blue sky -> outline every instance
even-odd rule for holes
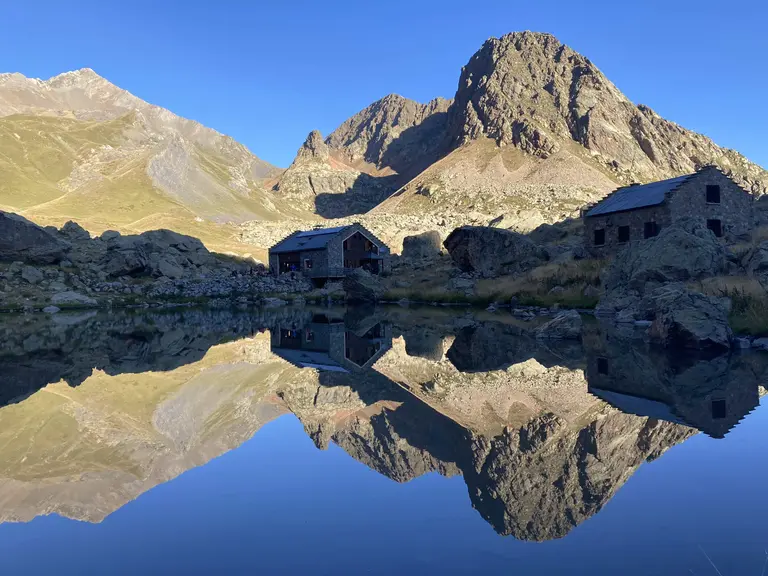
[[[461,67],[488,37],[525,29],[549,32],[590,58],[633,101],[649,105],[666,118],[712,137],[718,144],[736,149],[764,166],[768,166],[768,33],[768,6],[759,0],[630,2],[600,0],[538,1],[429,2],[392,0],[386,2],[316,1],[127,2],[6,0],[0,4],[4,32],[0,37],[0,70],[42,78],[87,66],[139,97],[235,137],[263,159],[286,167],[310,130],[319,129],[325,136],[349,116],[392,91],[420,101],[454,95]]]

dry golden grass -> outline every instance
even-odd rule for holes
[[[742,276],[738,277],[718,277],[707,279],[692,286],[692,288],[699,290],[705,294],[722,297],[729,297],[732,302],[731,312],[729,318],[730,327],[737,333],[759,336],[768,335],[768,293],[755,278]]]
[[[593,308],[600,299],[596,296],[585,296],[584,291],[588,286],[599,287],[601,272],[606,264],[604,260],[580,260],[561,263],[550,263],[536,268],[525,274],[505,276],[479,281],[476,290],[479,297],[503,301],[514,297],[524,304],[550,306],[554,304],[580,308]],[[556,287],[563,289],[551,292]]]

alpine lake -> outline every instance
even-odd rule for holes
[[[765,405],[768,353],[738,350],[712,357],[675,354],[649,346],[634,331],[586,318],[580,341],[536,341],[522,321],[507,313],[452,308],[392,306],[381,308],[174,309],[0,316],[0,549],[2,574],[299,574],[764,575],[768,561],[768,409]]]

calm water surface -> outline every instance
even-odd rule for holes
[[[0,317],[0,551],[2,574],[413,574],[766,575],[768,411],[761,405],[768,367],[768,355],[750,353],[710,358],[674,356],[650,349],[634,335],[588,322],[582,343],[539,343],[527,337],[523,324],[502,314],[396,309],[382,310],[181,311]]]

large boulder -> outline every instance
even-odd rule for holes
[[[18,215],[0,211],[0,261],[19,261],[34,264],[49,264],[57,262],[63,259],[65,254],[70,247],[69,243],[59,238],[47,230]]]
[[[758,279],[763,286],[768,287],[768,241],[762,241],[748,252],[743,259],[742,263],[747,273],[752,276]]]
[[[583,325],[581,316],[575,309],[558,313],[554,318],[537,328],[535,332],[536,338],[542,340],[561,340],[580,339]]]
[[[112,277],[129,276],[144,276],[165,277],[176,279],[182,278],[187,272],[200,266],[207,266],[211,268],[220,268],[224,264],[207,250],[201,241],[196,238],[161,229],[143,233],[139,235],[121,236],[118,232],[102,234],[101,238],[106,244],[107,248],[101,263],[102,268]]]
[[[86,241],[91,239],[90,233],[78,224],[76,222],[69,220],[58,232],[68,240],[73,242]]]
[[[361,268],[357,268],[344,278],[343,287],[348,301],[353,302],[374,302],[380,300],[384,295],[386,290],[382,283],[380,277],[372,275]]]
[[[728,299],[708,296],[688,290],[683,285],[672,285],[659,288],[648,296],[649,306],[654,318],[648,330],[648,335],[652,341],[669,348],[680,348],[713,351],[729,350],[732,333],[728,323]]]
[[[463,226],[456,229],[446,238],[444,245],[459,268],[466,272],[476,272],[486,277],[492,277],[500,274],[525,272],[539,265],[547,259],[547,253],[527,237],[512,231],[488,227],[472,226]]]
[[[608,313],[635,308],[643,297],[659,287],[669,283],[694,281],[724,273],[728,264],[726,248],[710,231],[698,221],[684,220],[662,230],[657,237],[634,243],[618,254],[608,271],[605,283],[605,294],[598,307],[598,312]]]
[[[440,235],[437,231],[429,231],[418,235],[406,236],[403,240],[403,247],[402,256],[406,258],[430,258],[438,256],[441,253],[442,243]]]
[[[58,306],[64,305],[67,306],[93,306],[97,305],[97,301],[92,298],[74,291],[67,291],[53,295],[51,299],[51,304]]]

